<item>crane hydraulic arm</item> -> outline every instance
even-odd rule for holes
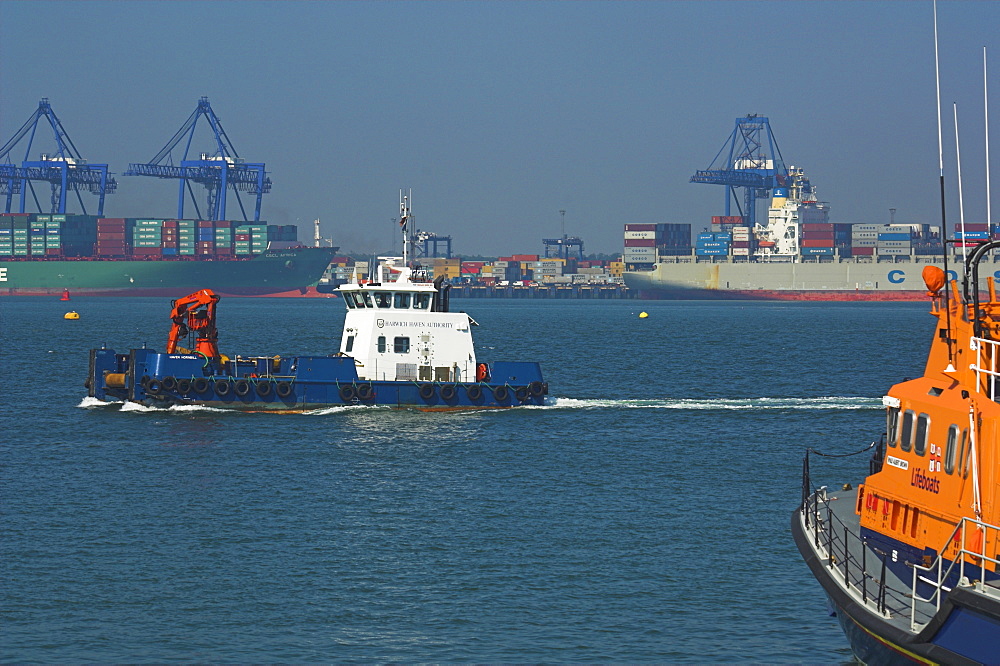
[[[220,297],[207,288],[171,302],[172,310],[170,316],[173,323],[167,343],[166,352],[172,354],[178,351],[178,341],[193,331],[197,333],[195,351],[213,359],[219,357],[217,342],[218,334],[216,327],[216,307]]]

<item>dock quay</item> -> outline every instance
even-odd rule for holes
[[[636,297],[636,292],[623,285],[617,284],[599,284],[548,285],[526,286],[522,285],[496,286],[462,284],[452,286],[450,293],[452,298],[477,298],[576,299],[628,299]]]

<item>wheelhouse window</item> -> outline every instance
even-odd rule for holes
[[[343,299],[348,309],[354,309],[356,306],[352,297],[348,294]]]
[[[405,292],[398,292],[394,294],[394,307],[398,309],[410,309],[410,294]]]
[[[958,426],[953,424],[949,428],[947,441],[945,449],[944,462],[944,470],[948,475],[953,474],[954,470],[957,443],[959,430]]]
[[[431,297],[431,295],[426,293],[417,293],[413,295],[413,309],[421,309],[425,310],[429,308]]]
[[[894,447],[897,445],[897,441],[899,421],[899,407],[890,407],[887,411],[887,427],[886,432],[888,445]]]
[[[914,412],[911,410],[906,410],[903,415],[902,427],[899,440],[900,448],[904,451],[910,451],[912,446]]]
[[[349,296],[357,308],[365,308],[366,306],[364,301],[360,292],[349,292]]]
[[[379,336],[377,339],[377,349],[378,353],[385,353],[387,345],[385,336]]]
[[[383,292],[377,292],[374,296],[375,302],[378,308],[391,308],[391,293]]]
[[[409,337],[394,337],[394,353],[408,353],[410,349],[410,341]]]
[[[372,299],[370,293],[364,292],[360,292],[365,304],[369,308],[374,308],[373,300]]]
[[[925,413],[920,413],[917,419],[914,441],[914,450],[917,455],[924,456],[926,453],[930,417]]]

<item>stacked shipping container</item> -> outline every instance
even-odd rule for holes
[[[73,258],[94,257],[104,259],[150,259],[188,257],[229,259],[237,254],[248,257],[264,252],[272,241],[295,243],[298,229],[293,225],[244,224],[228,221],[213,221],[113,218],[98,218],[94,216],[3,213],[0,217],[0,256],[35,258]]]

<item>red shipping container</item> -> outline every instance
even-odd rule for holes
[[[46,256],[62,256],[62,248],[50,248],[45,251]]]
[[[851,254],[854,256],[874,256],[875,247],[851,247]]]
[[[200,228],[213,228],[214,226],[214,222],[212,221],[198,221],[197,223],[197,227]]]
[[[803,231],[827,231],[831,232],[834,231],[834,223],[803,223],[801,226]]]
[[[624,239],[624,247],[656,247],[656,239]]]
[[[132,256],[159,256],[163,254],[161,248],[153,247],[142,247],[140,248],[133,248],[131,252]]]
[[[803,239],[833,241],[835,237],[834,231],[806,231],[804,230],[801,235]]]
[[[750,241],[734,241],[731,243],[731,247],[738,248],[750,248]]]
[[[989,231],[989,225],[984,223],[964,223],[964,230],[967,232],[976,232]],[[955,223],[955,231],[962,231],[962,223]]]
[[[162,228],[167,229],[175,229],[179,226],[177,220],[167,220],[162,223]]]
[[[237,241],[250,241],[251,239],[250,234],[238,233],[239,234],[235,234],[234,239]]]
[[[513,261],[526,262],[537,262],[539,259],[539,255],[535,254],[535,255],[522,254],[524,255],[513,255],[512,258]]]
[[[822,248],[833,247],[833,243],[832,238],[828,240],[824,239],[802,239],[800,243],[802,247],[818,247]]]
[[[215,224],[215,228],[231,228],[232,226],[232,222],[230,221],[217,221],[213,224]]]
[[[625,231],[656,231],[656,224],[625,224]]]
[[[233,253],[233,249],[229,247],[220,247],[216,249],[216,254],[219,256],[231,256]]]
[[[97,222],[99,226],[105,223],[118,223],[124,225],[126,221],[126,218],[98,218]]]

